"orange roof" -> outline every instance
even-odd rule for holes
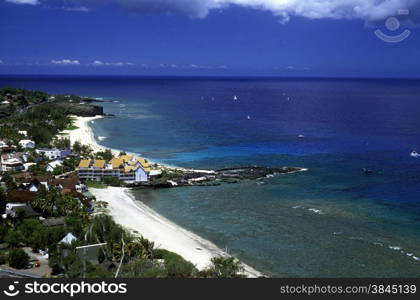
[[[79,164],[79,168],[88,168],[90,165],[91,160],[81,160]]]
[[[93,166],[94,168],[98,168],[102,169],[104,168],[106,163],[105,160],[95,160]]]
[[[141,164],[143,168],[148,168],[150,167],[150,163],[148,163],[148,161],[146,159],[142,158],[137,158],[137,161]]]
[[[132,160],[133,156],[131,155],[122,155],[124,156],[120,156],[119,159],[120,159],[124,162],[128,162]]]
[[[127,173],[129,173],[135,170],[134,169],[132,166],[127,166],[124,168],[124,172]]]
[[[121,167],[124,163],[122,159],[118,158],[114,158],[110,161],[110,165],[111,164],[113,169],[117,169]]]

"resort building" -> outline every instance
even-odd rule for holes
[[[148,182],[151,170],[150,164],[144,158],[137,158],[131,155],[126,155],[114,158],[108,162],[101,160],[82,160],[79,165],[78,170],[79,179],[97,181],[102,181],[103,177],[115,177],[127,183],[140,182]]]
[[[63,150],[57,149],[38,149],[37,148],[36,153],[40,155],[44,155],[47,159],[51,160],[58,159],[63,159],[71,155],[72,153],[70,149],[61,149]]]

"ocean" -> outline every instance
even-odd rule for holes
[[[52,93],[70,93],[112,100],[103,104],[106,112],[116,116],[95,121],[91,126],[100,145],[140,154],[152,160],[176,166],[214,169],[225,167],[257,165],[270,167],[293,166],[309,168],[307,172],[276,176],[262,181],[248,181],[211,187],[187,187],[172,189],[135,191],[136,198],[174,222],[214,243],[258,270],[272,277],[420,277],[420,160],[409,156],[412,150],[420,151],[420,80],[236,78],[58,77],[21,77],[9,78],[2,76],[0,85],[42,90]],[[362,172],[363,167],[372,170],[372,175]]]

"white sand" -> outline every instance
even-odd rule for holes
[[[229,255],[217,247],[217,246],[193,233],[186,230],[170,221],[157,213],[139,201],[135,201],[133,195],[130,194],[128,189],[110,187],[106,189],[89,189],[98,200],[107,202],[110,215],[114,218],[117,223],[142,235],[155,243],[155,247],[169,250],[178,254],[194,264],[201,270],[209,266],[211,258],[217,256],[225,256]],[[262,276],[261,273],[244,264],[245,274],[249,277],[255,277]]]
[[[60,133],[61,135],[69,137],[72,145],[77,141],[81,142],[82,144],[90,146],[94,152],[102,152],[106,150],[106,149],[110,149],[114,155],[114,156],[118,156],[122,150],[116,149],[112,149],[99,145],[95,138],[93,133],[88,123],[94,122],[96,120],[103,118],[103,116],[87,117],[72,116],[75,120],[74,125],[79,128],[75,130],[66,130]],[[175,166],[164,165],[153,161],[149,159],[147,160],[152,164],[157,164],[159,167],[169,169],[175,169],[190,172],[194,172],[210,174],[216,173],[212,170],[208,170],[188,169]],[[126,152],[135,156],[140,156],[136,153],[132,153]]]
[[[69,137],[70,141],[72,145],[77,141],[85,145],[89,146],[96,152],[102,152],[109,148],[107,148],[100,145],[96,142],[94,135],[88,123],[94,122],[96,120],[103,118],[103,116],[85,117],[71,116],[75,119],[74,126],[78,127],[78,129],[72,130],[66,130],[61,133],[63,135]],[[119,151],[113,149],[110,149],[113,153],[116,157],[119,153]]]
[[[107,202],[110,215],[114,217],[115,221],[125,227],[141,234],[148,239],[154,242],[156,247],[163,248],[176,253],[182,256],[187,260],[195,264],[197,268],[201,270],[209,266],[211,258],[217,256],[227,256],[228,254],[220,249],[212,243],[188,231],[168,220],[134,198],[130,193],[128,189],[110,187],[106,189],[96,189],[90,188],[90,190],[99,200]],[[79,128],[75,130],[68,130],[61,133],[69,137],[72,144],[77,141],[89,146],[96,152],[109,149],[98,144],[89,125],[90,122],[103,118],[103,116],[89,117],[78,117],[74,116],[75,120],[74,125]],[[245,274],[249,277],[258,277],[263,275],[261,273],[244,264]],[[213,173],[213,171],[203,170],[189,170],[192,171]],[[182,168],[161,165],[162,167],[169,168],[182,169]],[[117,156],[120,150],[110,149]]]

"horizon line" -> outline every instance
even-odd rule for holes
[[[49,78],[53,77],[62,78],[114,78],[132,78],[155,79],[161,78],[174,79],[247,79],[282,79],[286,80],[290,79],[295,80],[311,80],[315,79],[320,80],[360,80],[420,80],[420,77],[398,77],[386,76],[382,77],[372,76],[299,76],[264,75],[152,75],[118,74],[0,74],[0,78]]]

